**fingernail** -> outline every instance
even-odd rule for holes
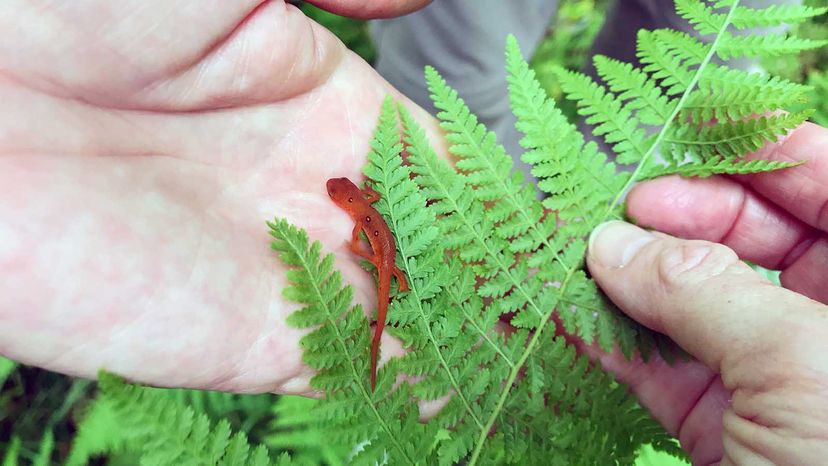
[[[622,267],[628,264],[633,257],[647,244],[657,238],[650,233],[638,227],[622,221],[608,221],[595,228],[590,236],[588,246],[588,254],[592,260],[606,267]]]

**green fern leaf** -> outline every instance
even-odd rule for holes
[[[653,78],[659,82],[666,95],[671,96],[683,93],[691,84],[693,76],[690,66],[695,64],[692,59],[688,60],[688,51],[678,48],[678,43],[670,43],[660,31],[653,32],[640,29],[637,36],[637,55],[643,66],[644,71],[651,74]]]
[[[726,121],[702,127],[687,125],[678,126],[669,136],[665,137],[662,150],[676,154],[673,159],[688,157],[696,163],[706,165],[712,158],[723,162],[732,161],[747,153],[757,151],[770,142],[777,142],[778,135],[787,133],[806,121],[812,112],[798,112],[748,119],[739,120],[732,122]],[[763,165],[767,167],[785,168],[792,164]],[[749,165],[740,162],[740,169],[732,173],[738,173]],[[753,167],[759,168],[759,164],[754,164]]]
[[[654,31],[641,31],[639,34],[639,40],[642,34],[647,37],[645,41],[653,41],[676,58],[680,60],[686,66],[693,66],[700,65],[708,54],[710,50],[710,44],[706,44],[695,37],[685,32],[668,29],[661,29]],[[689,85],[689,76],[687,82]]]
[[[686,103],[681,110],[681,119],[688,119],[697,124],[705,123],[714,119],[723,120],[736,120],[756,114],[762,114],[779,110],[792,103],[805,100],[808,87],[786,81],[780,78],[764,76],[757,73],[751,73],[711,65],[699,79],[698,88],[689,95]]]
[[[717,55],[723,60],[741,57],[776,57],[784,55],[799,53],[803,51],[816,49],[825,46],[828,41],[822,40],[806,39],[781,35],[747,36],[736,36],[725,33],[717,50]]]
[[[9,359],[0,356],[0,387],[4,384],[6,380],[17,367],[17,363]]]
[[[714,13],[713,7],[699,0],[675,0],[675,4],[677,13],[688,21],[695,28],[698,33],[703,35],[710,34],[715,34],[719,32],[725,21],[725,15]]]
[[[737,2],[733,0],[721,1],[712,6],[697,0],[676,0],[676,9],[679,14],[690,22],[700,34],[717,34],[724,26],[731,26],[736,29],[743,29],[757,27],[778,26],[784,24],[795,24],[825,13],[828,9],[789,4],[783,5],[774,5],[761,9],[757,9],[738,6],[729,14],[717,11],[724,7],[729,9]]]
[[[579,114],[586,117],[586,123],[595,126],[593,133],[597,136],[602,136],[618,155],[618,162],[624,164],[631,164],[640,162],[649,151],[653,141],[648,139],[638,120],[632,113],[630,107],[623,105],[621,101],[587,76],[583,74],[560,69],[556,74],[561,82],[561,86],[569,99],[577,101]]]
[[[54,436],[52,430],[47,430],[43,436],[38,447],[38,451],[32,463],[33,466],[49,466],[52,462],[52,455],[55,445]]]
[[[71,450],[66,462],[66,466],[79,466],[87,464],[90,458],[96,456],[112,452],[119,452],[125,450],[128,434],[122,429],[111,401],[103,397],[99,397],[91,406],[85,414],[72,443]]]
[[[225,420],[213,429],[205,414],[195,414],[191,408],[182,406],[164,390],[129,385],[113,375],[101,371],[99,375],[100,396],[82,424],[68,463],[74,465],[86,464],[90,455],[113,451],[131,451],[141,454],[141,465],[223,465],[256,466],[270,464],[266,450],[258,448],[252,458],[248,458],[249,447],[245,434],[237,433],[228,443],[229,427]],[[103,429],[115,430],[109,434]]]
[[[4,455],[3,460],[3,466],[18,466],[19,455],[22,443],[19,437],[15,436],[11,438],[8,448]]]
[[[607,84],[610,90],[618,94],[618,99],[626,102],[626,107],[633,110],[637,110],[636,116],[644,125],[664,125],[672,113],[674,102],[670,102],[667,97],[662,94],[661,89],[641,70],[625,63],[599,55],[595,57],[594,62],[599,75]]]
[[[778,26],[784,24],[790,25],[803,22],[807,20],[824,14],[828,12],[828,8],[824,7],[815,7],[791,4],[786,4],[782,5],[771,5],[766,8],[760,9],[744,7],[737,7],[732,17],[732,23],[735,28],[740,29],[744,29],[756,27],[763,27]]]

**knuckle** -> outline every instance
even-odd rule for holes
[[[659,283],[668,292],[705,283],[709,280],[725,275],[735,267],[742,264],[737,255],[729,248],[723,245],[704,241],[679,241],[667,246],[659,253],[657,262]]]

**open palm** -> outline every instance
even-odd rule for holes
[[[324,181],[337,175],[358,179],[382,98],[393,91],[367,64],[346,49],[333,35],[284,2],[167,2],[158,0],[47,2],[12,0],[0,7],[0,102],[0,270],[8,271],[0,283],[0,352],[26,363],[88,378],[102,367],[144,383],[241,391],[307,392],[309,374],[300,363],[299,332],[286,327],[283,319],[296,308],[281,297],[286,274],[270,249],[265,221],[279,215],[305,228],[343,258],[338,264],[356,286],[357,301],[372,303],[372,284],[343,246],[352,225],[325,195]],[[381,16],[405,11],[419,2],[364,2],[370,6],[333,2],[338,9],[358,16]],[[423,122],[434,129],[428,117],[420,111]]]

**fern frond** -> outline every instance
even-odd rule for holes
[[[534,330],[532,336],[514,356],[505,352],[514,364],[508,372],[493,378],[486,365],[478,366],[480,394],[488,383],[503,387],[496,398],[486,397],[482,404],[491,413],[482,427],[475,429],[478,435],[471,458],[473,463],[487,455],[483,448],[488,431],[502,412],[518,373],[532,358],[534,349],[544,346],[542,336],[549,327],[549,316],[568,299],[582,320],[571,321],[576,333],[591,341],[597,338],[607,348],[619,340],[633,343],[635,330],[629,325],[630,337],[618,338],[620,323],[600,300],[596,287],[582,272],[576,273],[574,267],[580,267],[585,246],[583,237],[591,227],[579,225],[577,217],[572,216],[572,226],[557,229],[553,223],[545,235],[557,233],[564,242],[556,243],[542,239],[558,256],[555,262],[559,267],[551,267],[530,275],[528,261],[519,261],[506,249],[507,239],[499,225],[520,215],[521,204],[508,199],[510,193],[481,175],[475,179],[479,184],[470,183],[471,174],[479,174],[491,154],[483,150],[468,150],[474,140],[485,138],[475,120],[467,118],[467,110],[462,102],[433,71],[429,71],[429,83],[445,129],[456,136],[449,139],[464,146],[456,152],[468,160],[469,176],[453,171],[423,144],[422,132],[410,118],[403,114],[403,126],[409,145],[409,158],[418,181],[440,214],[439,221],[446,237],[458,237],[447,242],[461,260],[475,266],[480,282],[477,295],[497,300],[487,312],[515,312],[511,325]],[[516,68],[509,78],[520,107],[537,96],[540,88],[527,71],[527,65],[516,59],[521,53],[513,46],[507,58]],[[556,114],[544,99],[534,99],[535,106],[527,105],[522,124],[528,130],[525,145],[539,134],[533,127],[546,120],[556,125],[554,118],[532,119]],[[590,167],[606,160],[593,153],[584,166],[555,171],[554,159],[546,160],[547,174],[560,177],[564,182],[584,176],[596,177]],[[457,442],[450,442],[443,446],[454,454],[443,456],[456,459],[473,445],[460,439],[467,435],[462,430]],[[602,164],[599,171],[610,186],[624,186],[624,176],[617,176]],[[603,205],[595,210],[602,211],[610,208],[610,202],[619,192],[608,189],[603,197],[596,195],[589,199]],[[539,163],[548,147],[532,147],[526,157]],[[477,189],[501,194],[497,199],[474,195]],[[558,279],[564,282],[559,288],[550,285],[543,278]],[[583,206],[563,205],[564,215]],[[490,217],[488,211],[499,212]],[[467,138],[456,137],[464,132]],[[530,230],[522,229],[520,235]]]
[[[379,370],[374,392],[367,386],[368,372],[369,324],[359,306],[348,309],[352,296],[351,287],[342,287],[339,273],[333,271],[333,255],[321,257],[321,243],[309,244],[307,234],[282,220],[269,224],[274,238],[273,247],[291,268],[288,274],[290,285],[283,293],[290,299],[307,306],[293,315],[302,315],[302,320],[292,319],[288,322],[299,328],[316,328],[301,340],[304,361],[316,369],[318,374],[310,380],[314,388],[329,393],[334,406],[349,403],[360,409],[319,412],[329,438],[344,445],[362,443],[363,447],[351,461],[358,464],[379,462],[386,458],[393,464],[416,464],[428,446],[425,440],[415,446],[401,443],[401,439],[424,439],[427,427],[417,422],[417,407],[409,402],[411,387],[407,384],[394,388],[397,375],[404,365],[398,360],[392,361]],[[405,222],[393,218],[386,221],[397,236],[399,266],[409,273],[410,251],[417,250],[426,255],[435,253],[427,247],[437,233],[426,228],[416,228],[415,221],[424,222],[428,220],[420,211],[426,203],[406,201],[408,193],[400,183],[408,177],[407,169],[400,166],[390,167],[384,161],[394,157],[398,158],[402,148],[396,124],[396,114],[393,103],[387,100],[383,106],[369,158],[377,163],[366,170],[376,182],[375,187],[384,199],[376,205],[379,212],[386,213],[391,205]],[[437,292],[422,273],[409,275],[411,288],[427,294]],[[414,293],[410,292],[401,301],[395,300],[389,311],[388,324],[393,325],[397,308],[408,303],[419,304],[419,300],[409,297]],[[425,267],[419,272],[430,272]]]
[[[434,422],[438,426],[450,426],[453,432],[440,446],[438,450],[441,464],[450,464],[466,455],[473,445],[474,433],[483,428],[483,413],[490,409],[495,400],[495,393],[484,389],[504,380],[513,364],[514,354],[493,331],[499,313],[490,313],[488,317],[481,316],[481,303],[474,293],[474,281],[469,269],[463,274],[457,261],[442,266],[435,264],[433,270],[446,270],[446,278],[462,274],[465,279],[453,283],[431,307],[432,312],[423,314],[418,327],[424,332],[428,342],[406,358],[408,365],[428,365],[429,360],[434,361],[442,371],[429,373],[419,370],[420,374],[430,376],[415,385],[415,392],[429,400],[453,392],[453,397]],[[423,131],[407,111],[401,108],[401,117],[410,161],[417,175],[415,179],[435,203],[431,205],[430,222],[440,226],[445,235],[463,235],[465,239],[447,242],[460,248],[471,246],[478,248],[490,266],[509,254],[504,243],[499,243],[501,249],[496,257],[491,257],[490,250],[474,232],[475,228],[464,222],[462,214],[454,215],[459,202],[467,207],[479,206],[480,201],[471,198],[462,178],[437,157],[427,142]],[[465,309],[464,313],[446,313],[452,302]],[[441,180],[428,174],[435,173],[454,173],[454,177]],[[507,363],[490,368],[498,357]],[[463,192],[467,195],[455,198],[451,194]],[[439,251],[436,258],[441,262],[443,252]],[[436,214],[442,215],[440,223],[436,221]],[[488,343],[479,346],[481,338]],[[417,184],[410,186],[416,192]],[[495,277],[504,276],[495,271]],[[424,196],[420,202],[427,202]]]
[[[744,7],[737,7],[733,14],[732,21],[733,26],[738,29],[744,29],[756,27],[763,27],[778,26],[784,24],[790,25],[800,23],[815,17],[820,16],[828,12],[828,8],[824,7],[815,7],[791,4],[785,4],[781,5],[771,5],[766,8],[759,9]]]
[[[671,43],[667,37],[659,31],[654,32],[640,29],[637,36],[637,56],[642,64],[644,71],[650,74],[664,89],[664,93],[669,96],[681,94],[690,86],[693,78],[693,73],[690,68],[691,65],[701,64],[704,58],[708,56],[709,52],[697,63],[692,57],[697,54],[697,50],[688,50],[687,46],[679,47],[679,42]]]
[[[570,71],[560,68],[557,73],[562,88],[568,98],[577,102],[579,114],[586,117],[585,122],[594,126],[593,133],[597,136],[602,136],[607,143],[611,144],[613,149],[618,154],[618,162],[624,164],[631,164],[640,162],[649,151],[653,141],[649,139],[629,107],[625,105],[617,98],[584,74]]]
[[[55,447],[54,435],[51,430],[47,430],[42,437],[38,447],[38,451],[32,463],[32,466],[48,466],[52,464],[52,454]]]
[[[643,125],[664,125],[672,112],[675,102],[671,102],[666,96],[662,94],[661,89],[654,81],[650,80],[648,75],[641,70],[629,64],[603,56],[595,56],[594,63],[599,75],[607,84],[610,90],[618,94],[618,99],[626,102],[626,108],[637,111],[636,116]]]
[[[526,149],[522,159],[533,166],[532,174],[539,178],[538,188],[551,195],[543,201],[545,206],[557,213],[558,218],[566,221],[570,231],[576,223],[582,225],[579,231],[572,231],[576,235],[586,235],[598,207],[607,204],[626,182],[627,174],[616,174],[615,165],[607,160],[594,143],[586,144],[582,135],[566,118],[548,97],[536,79],[535,74],[524,60],[515,39],[511,36],[507,42],[507,64],[510,102],[517,119],[516,127],[525,135],[520,144]],[[562,259],[549,254],[560,249],[562,245],[537,242],[531,244],[534,248],[543,245],[543,249],[538,252],[540,261],[529,260],[532,267],[550,263],[553,258]],[[551,221],[539,226],[538,236],[547,236],[557,227]],[[574,264],[563,263],[564,268],[571,268]],[[590,190],[581,189],[585,185],[593,186]]]
[[[224,421],[213,427],[205,414],[196,415],[189,407],[181,406],[163,390],[130,385],[113,375],[101,371],[99,375],[100,395],[87,419],[81,426],[81,430],[73,448],[79,449],[79,453],[72,453],[69,464],[85,464],[89,455],[117,449],[140,452],[142,464],[163,465],[220,465],[265,466],[270,464],[266,447],[260,446],[251,452],[244,433],[236,433],[231,439],[229,424]],[[110,428],[116,424],[118,434],[106,436],[103,442],[95,441],[94,437],[101,434],[101,428]]]
[[[272,448],[283,450],[291,450],[293,455],[293,462],[297,464],[340,466],[344,466],[349,453],[352,449],[350,445],[346,445],[330,442],[326,434],[326,430],[316,414],[320,401],[298,396],[281,396],[271,409],[275,416],[270,428],[270,433],[264,440],[265,444]]]
[[[550,289],[561,286],[565,280],[573,280],[569,296],[562,296],[557,313],[567,330],[589,342],[598,341],[608,349],[615,342],[622,342],[621,348],[629,355],[635,346],[635,335],[641,330],[632,325],[624,325],[616,319],[617,313],[600,297],[594,284],[579,272],[575,272],[581,265],[585,237],[600,220],[598,216],[606,214],[615,196],[622,191],[629,178],[627,173],[618,173],[594,143],[585,144],[583,137],[546,96],[522,56],[514,39],[510,38],[507,44],[507,62],[510,97],[517,120],[517,127],[527,136],[520,142],[527,150],[524,159],[533,164],[540,187],[551,194],[543,204],[557,212],[556,226],[547,231],[554,231],[553,251],[560,251],[556,256],[549,255],[546,248],[535,253],[541,260],[528,259],[529,266],[539,266],[538,276],[544,279],[543,286]],[[653,105],[659,106],[667,104],[662,98],[652,96]],[[630,70],[618,66],[615,70],[603,69],[609,74]],[[593,188],[588,190],[582,188],[587,185]],[[614,215],[621,215],[616,209]],[[607,61],[610,67],[615,64]]]
[[[723,7],[729,8],[736,2],[732,0],[718,2],[714,7],[699,0],[676,0],[676,9],[680,16],[688,20],[700,34],[715,34],[725,26],[731,26],[736,29],[744,29],[758,27],[778,26],[784,24],[796,24],[825,13],[828,8],[821,8],[791,4],[781,5],[772,5],[766,8],[758,9],[739,6],[735,7],[729,17],[726,13],[716,12]]]
[[[675,4],[677,13],[688,21],[700,35],[714,34],[718,33],[722,28],[725,21],[725,15],[719,13],[715,13],[713,7],[706,3],[698,0],[675,0]]]
[[[410,290],[407,296],[395,304],[390,313],[395,316],[391,321],[400,324],[408,323],[411,327],[400,329],[400,334],[411,352],[401,360],[400,367],[405,373],[422,377],[413,387],[413,392],[422,399],[431,400],[453,393],[452,399],[441,414],[441,421],[448,423],[451,417],[465,417],[472,426],[480,426],[479,393],[474,390],[475,378],[481,374],[480,368],[486,366],[497,354],[492,348],[475,348],[480,336],[493,332],[491,328],[467,327],[462,315],[447,312],[449,296],[445,288],[457,274],[457,268],[445,263],[442,247],[435,247],[440,233],[436,223],[437,208],[426,206],[427,201],[411,178],[411,169],[403,164],[398,150],[381,152],[371,151],[365,173],[372,181],[382,200],[378,204],[378,209],[396,235],[400,266],[410,278]],[[409,145],[409,159],[425,156],[420,151],[426,136],[421,132],[406,131],[406,141]],[[404,128],[410,128],[413,118],[404,108],[399,108]],[[395,121],[388,118],[389,133],[399,140]],[[468,280],[465,284],[471,290],[474,283]],[[417,329],[419,334],[411,333],[411,329]],[[452,425],[456,431],[463,426]]]
[[[70,452],[66,462],[66,466],[79,466],[86,465],[92,457],[108,453],[116,453],[124,451],[127,446],[128,434],[122,429],[111,401],[105,397],[99,397],[88,409],[78,427],[78,431],[73,440]]]
[[[808,87],[781,79],[719,66],[709,66],[700,77],[697,89],[690,94],[685,105],[681,109],[681,119],[687,119],[699,124],[713,120],[735,120],[754,115],[772,112],[782,109],[794,102],[802,101],[806,98]]]
[[[17,363],[9,359],[0,356],[0,387],[4,384],[6,380],[12,373],[17,367]]]
[[[720,174],[736,175],[766,172],[778,170],[795,166],[800,164],[789,162],[758,160],[742,160],[736,161],[719,157],[715,157],[699,164],[690,163],[676,165],[672,164],[665,167],[659,167],[651,171],[642,173],[640,179],[644,180],[669,175],[679,175],[687,177],[696,177],[700,178]]]
[[[681,61],[687,66],[700,65],[709,52],[710,45],[687,33],[670,29],[660,29],[653,31],[641,31],[639,34],[639,40],[641,34],[648,36],[644,41],[655,41],[662,47]]]

